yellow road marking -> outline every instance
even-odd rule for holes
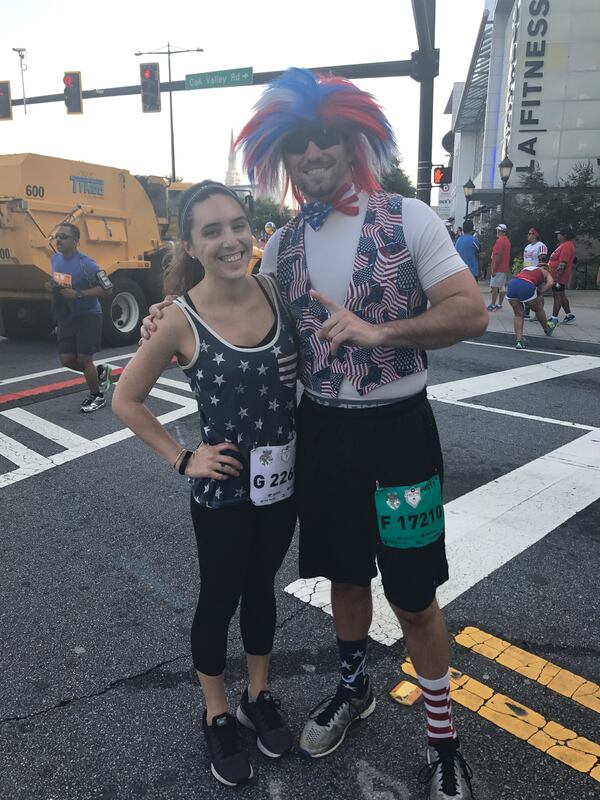
[[[600,783],[600,745],[555,722],[546,720],[541,714],[504,695],[495,692],[492,688],[453,668],[450,668],[450,680],[452,700],[468,708],[494,724],[557,760],[591,777]],[[416,673],[411,662],[407,659],[402,665],[402,671],[416,679]]]
[[[600,686],[595,683],[559,667],[544,659],[530,653],[486,632],[474,627],[467,627],[455,636],[455,641],[465,647],[511,670],[539,683],[557,693],[572,700],[585,707],[600,714]]]

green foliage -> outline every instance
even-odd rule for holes
[[[406,173],[401,166],[402,162],[401,158],[395,157],[392,160],[392,166],[389,172],[383,175],[381,180],[381,184],[384,190],[390,192],[399,194],[405,197],[415,197],[416,193],[415,187],[412,183],[410,178]]]
[[[271,200],[263,198],[257,198],[255,201],[254,217],[252,221],[253,231],[258,238],[264,233],[264,226],[269,221],[273,222],[279,230],[293,215],[290,209],[286,207],[280,208],[279,204]]]
[[[576,235],[576,243],[581,261],[581,245],[597,250],[600,239],[600,183],[590,162],[578,162],[560,186],[552,187],[548,186],[539,168],[521,179],[521,189],[507,191],[506,197],[504,221],[507,225],[513,258],[520,258],[527,241],[527,232],[533,225],[540,233],[540,238],[547,246],[550,253],[557,245],[556,230],[567,224],[572,225]],[[491,215],[490,221],[482,236],[482,251],[488,260],[495,240],[495,227],[500,221],[500,215],[496,213]],[[594,261],[586,256],[585,261]]]

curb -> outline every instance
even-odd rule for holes
[[[555,339],[551,337],[545,337],[528,335],[525,340],[529,343],[529,347],[541,350],[564,352],[579,354],[594,355],[600,356],[600,343],[586,342],[575,340],[565,340]],[[513,333],[492,332],[488,331],[481,336],[477,341],[488,342],[491,344],[505,344],[514,345],[515,337]]]

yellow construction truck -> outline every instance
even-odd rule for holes
[[[106,344],[123,345],[137,341],[140,323],[149,305],[162,297],[163,272],[173,254],[177,231],[178,200],[190,183],[171,183],[161,176],[132,176],[127,170],[34,154],[0,155],[0,334],[12,338],[30,338],[48,333],[53,327],[50,317],[50,296],[44,287],[51,274],[51,258],[54,252],[51,235],[57,225],[67,222],[77,225],[81,232],[79,248],[96,262],[109,275],[114,287],[110,297],[103,302],[103,339]],[[250,189],[236,189],[252,213],[253,201]],[[261,251],[255,250],[252,267],[256,267]]]

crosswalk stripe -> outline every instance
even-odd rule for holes
[[[496,692],[487,685],[452,667],[450,673],[451,697],[453,701],[467,708],[501,728],[551,757],[600,782],[600,745],[555,722],[546,720],[544,716],[507,696]],[[416,671],[408,658],[401,666],[404,673],[416,678]]]
[[[14,472],[26,473],[26,476],[51,468],[52,464],[49,460],[12,438],[0,432],[0,455],[19,467]]]
[[[17,408],[0,412],[0,415],[4,416],[46,438],[66,448],[86,446],[91,444],[90,440],[80,436],[62,427],[40,417],[21,408]]]
[[[467,398],[518,388],[532,384],[581,372],[600,368],[600,358],[591,356],[571,356],[554,361],[532,364],[512,369],[499,371],[454,381],[427,386],[429,399],[452,400],[463,400]]]
[[[454,637],[456,642],[466,648],[546,687],[550,690],[600,714],[600,685],[575,674],[493,635],[474,627],[469,626],[465,628]]]

